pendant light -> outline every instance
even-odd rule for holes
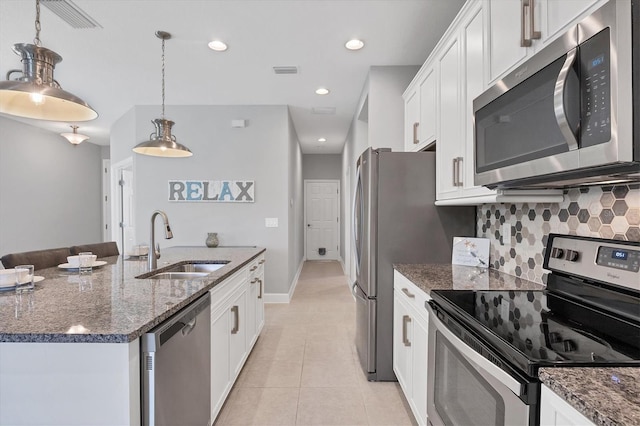
[[[78,97],[62,89],[59,84],[54,78],[54,69],[56,64],[62,61],[62,57],[55,52],[41,46],[40,35],[40,0],[36,0],[36,16],[35,25],[36,33],[34,44],[22,43],[13,45],[13,52],[21,56],[22,70],[17,69],[11,70],[7,73],[7,81],[0,81],[0,112],[15,116],[35,119],[59,121],[86,121],[94,119],[98,116],[97,112],[84,101]],[[15,73],[22,73],[21,77],[10,81],[10,76]]]
[[[60,135],[67,139],[70,143],[77,146],[78,145],[89,138],[88,136],[81,134],[77,133],[78,126],[74,125],[71,125],[72,131],[71,133],[61,133]]]
[[[171,129],[175,122],[165,119],[165,41],[171,38],[171,34],[163,31],[156,31],[156,36],[162,40],[162,115],[160,119],[151,120],[155,127],[155,133],[150,134],[150,139],[135,146],[132,150],[139,154],[162,157],[189,157],[194,154],[185,146],[177,142],[176,138],[171,133]]]

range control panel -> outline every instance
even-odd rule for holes
[[[544,268],[559,273],[622,286],[640,291],[640,243],[627,241],[610,240],[554,234],[550,233],[545,254]]]

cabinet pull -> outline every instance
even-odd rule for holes
[[[403,342],[404,346],[409,347],[411,346],[411,342],[408,340],[407,333],[407,324],[411,321],[411,317],[407,315],[403,315],[403,327],[402,331],[403,335]]]
[[[528,9],[530,5],[530,0],[521,0],[521,47],[527,47],[531,46],[531,39],[526,38],[525,32],[526,28],[526,9]]]
[[[419,141],[417,134],[417,129],[419,125],[419,122],[415,122],[413,125],[413,143],[418,145]]]
[[[263,280],[259,279],[259,290],[258,299],[262,299],[263,295]]]
[[[415,298],[415,295],[409,292],[407,288],[402,288],[402,292],[407,296],[410,298]]]
[[[265,259],[263,259],[258,262],[260,264],[264,264],[265,263]]]
[[[250,284],[254,284],[260,280],[258,278],[254,278],[251,282],[250,280]]]
[[[255,270],[259,267],[255,265],[254,265],[254,266],[250,268],[250,272],[256,271]]]
[[[452,178],[453,182],[453,186],[455,187],[459,186],[457,184],[457,163],[458,159],[457,157],[452,159],[453,163],[452,170],[453,170],[453,174]]]
[[[237,305],[233,305],[230,311],[234,313],[234,327],[231,331],[231,334],[237,334],[239,330],[239,308]]]
[[[541,32],[539,31],[535,31],[535,4],[536,0],[529,0],[530,4],[530,36],[529,40],[538,39],[542,38],[541,37]]]
[[[463,186],[463,184],[461,172],[462,167],[461,166],[463,162],[463,157],[458,157],[457,160],[458,160],[457,163],[457,186]]]

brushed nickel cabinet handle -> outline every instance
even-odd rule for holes
[[[265,263],[265,259],[263,259],[258,262],[260,264],[264,264]]]
[[[419,122],[414,122],[413,127],[413,143],[418,145],[419,141],[417,134],[417,129],[419,126]]]
[[[530,8],[529,0],[521,0],[521,47],[527,47],[531,46],[531,40],[527,38],[525,34],[526,28],[526,10]]]
[[[415,298],[415,295],[409,292],[407,288],[402,288],[402,292],[407,296],[410,298]]]
[[[231,334],[237,334],[239,330],[239,306],[235,305],[231,308],[231,312],[235,313],[234,314],[234,327],[231,331]]]
[[[463,182],[461,172],[462,168],[461,166],[463,162],[463,157],[458,157],[457,160],[457,183],[458,185],[456,186],[463,186]]]
[[[258,299],[262,299],[263,295],[263,280],[260,279],[258,280],[260,284],[259,285],[259,290]]]
[[[404,315],[403,318],[403,332],[402,330],[403,336],[403,342],[404,346],[409,347],[411,346],[411,342],[408,340],[407,333],[407,324],[411,322],[411,317],[407,315]]]
[[[251,282],[250,280],[250,284],[254,284],[258,282],[259,280],[258,278],[254,278]]]
[[[457,165],[458,159],[457,157],[452,159],[453,163],[452,171],[453,175],[453,186],[456,187],[458,186],[457,181]]]
[[[537,39],[541,39],[541,32],[539,31],[535,31],[535,4],[536,0],[529,0],[530,4],[530,40]]]
[[[250,268],[250,272],[256,271],[255,270],[259,267],[255,265],[254,265],[254,266]]]

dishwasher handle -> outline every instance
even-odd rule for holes
[[[143,335],[142,346],[142,350],[147,353],[155,352],[162,346],[180,332],[182,336],[186,336],[197,326],[196,317],[199,314],[210,306],[210,293],[207,292],[206,294],[167,320],[158,327]]]

